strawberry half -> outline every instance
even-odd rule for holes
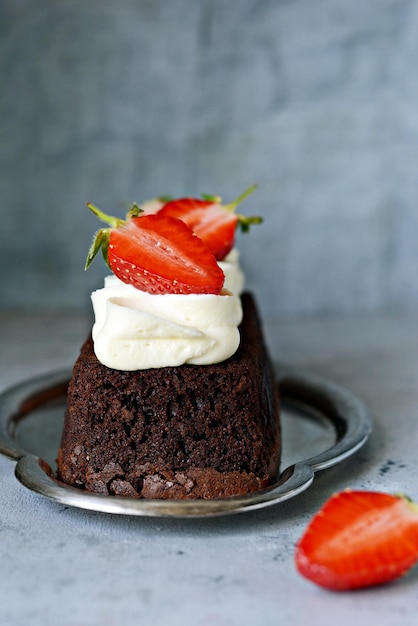
[[[335,590],[346,590],[386,583],[401,576],[418,561],[418,506],[403,496],[395,496],[378,492],[354,491],[345,491],[332,496],[314,517],[297,546],[295,556],[296,566],[302,575],[321,586]]]
[[[224,275],[211,251],[207,247],[182,221],[172,217],[149,214],[141,215],[141,210],[134,204],[125,221],[105,214],[92,204],[86,204],[98,218],[109,224],[110,228],[101,229],[96,234],[88,254],[86,265],[87,270],[100,248],[108,265],[117,277],[141,290],[156,294],[169,293],[186,294],[190,293],[203,294],[219,294],[223,288]]]
[[[222,206],[220,196],[205,196],[201,199],[189,197],[172,200],[164,204],[158,214],[177,218],[185,222],[210,249],[218,260],[223,260],[231,250],[235,242],[235,235],[238,225],[244,233],[249,230],[251,224],[260,223],[263,219],[259,217],[246,217],[234,212],[236,208],[257,186],[253,185],[233,202]]]

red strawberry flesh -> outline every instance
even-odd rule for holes
[[[346,590],[389,582],[403,574],[418,561],[418,507],[404,498],[378,492],[348,491],[337,494],[329,499],[311,522],[297,547],[295,558],[297,567],[300,573],[317,584],[335,590]]]
[[[224,276],[213,255],[196,235],[182,222],[174,218],[157,215],[145,215],[138,217],[134,217],[118,228],[111,230],[108,251],[108,261],[112,270],[121,280],[132,284],[137,288],[153,293],[208,293],[219,294],[223,288]]]
[[[171,216],[180,219],[190,227],[195,233],[211,249],[217,260],[222,260],[231,250],[235,242],[235,235],[238,218],[234,213],[226,211],[219,203],[201,199],[193,198],[181,198],[166,203],[159,213],[160,215]]]
[[[222,205],[220,196],[206,196],[202,199],[190,197],[181,198],[169,201],[159,211],[160,215],[175,217],[184,221],[209,248],[213,253],[218,261],[223,260],[235,245],[235,236],[238,225],[245,232],[249,230],[251,224],[256,224],[262,221],[260,217],[245,217],[234,212],[238,205],[253,192],[257,186],[253,185],[247,189],[235,200],[227,205]]]

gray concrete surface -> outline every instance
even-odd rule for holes
[[[293,564],[294,547],[314,512],[335,491],[349,487],[407,493],[418,501],[418,466],[416,446],[418,355],[417,315],[369,314],[365,315],[307,317],[302,320],[266,319],[266,330],[273,357],[341,384],[367,404],[374,421],[373,435],[363,449],[343,463],[318,475],[310,489],[293,499],[273,507],[236,516],[207,520],[171,520],[115,516],[74,509],[48,500],[23,488],[14,477],[14,462],[0,456],[0,623],[9,626],[99,626],[140,625],[165,626],[274,626],[285,623],[289,626],[371,625],[416,625],[418,568],[392,585],[353,593],[329,593],[300,578]],[[0,390],[27,378],[71,364],[89,322],[85,317],[0,315]]]

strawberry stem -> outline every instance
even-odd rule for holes
[[[237,213],[238,225],[242,232],[248,232],[252,224],[259,224],[264,220],[260,217],[256,216],[252,217],[248,217]],[[224,209],[229,212],[234,212],[237,206],[244,200],[257,188],[256,183],[247,189],[235,200],[227,205],[223,205]]]
[[[143,214],[143,209],[140,208],[138,204],[134,203],[131,207],[126,216],[127,220],[133,217],[138,217],[142,212]],[[124,222],[122,219],[121,221],[122,225]]]
[[[254,184],[247,189],[235,200],[223,206],[224,209],[229,212],[234,212],[237,206],[241,203],[257,188],[257,184]]]
[[[126,216],[126,220],[107,215],[97,207],[88,201],[86,205],[99,219],[109,225],[110,228],[105,228],[98,230],[94,237],[88,253],[85,265],[85,270],[87,270],[101,248],[104,259],[109,268],[108,255],[108,250],[111,228],[117,228],[125,224],[127,220],[133,217],[137,217],[144,211],[134,202]]]
[[[221,204],[222,199],[221,196],[217,195],[213,195],[207,194],[202,193],[201,196],[203,200],[217,204]]]
[[[262,223],[263,219],[262,217],[258,216],[249,217],[239,214],[237,214],[238,222],[238,224],[242,232],[244,233],[249,231],[252,224],[258,224]]]
[[[100,229],[95,235],[92,243],[89,249],[85,265],[85,270],[87,270],[96,256],[100,249],[102,249],[102,253],[105,261],[107,265],[109,265],[107,255],[110,233],[110,229]]]
[[[86,205],[99,219],[107,224],[112,228],[116,228],[124,224],[125,220],[111,216],[106,214],[97,207],[91,203],[87,201]]]

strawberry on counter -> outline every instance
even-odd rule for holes
[[[418,560],[418,505],[403,496],[396,496],[378,492],[356,491],[347,490],[331,497],[313,518],[297,546],[295,557],[296,566],[300,573],[314,583],[333,590],[347,590],[385,583],[395,579],[407,572]]]

